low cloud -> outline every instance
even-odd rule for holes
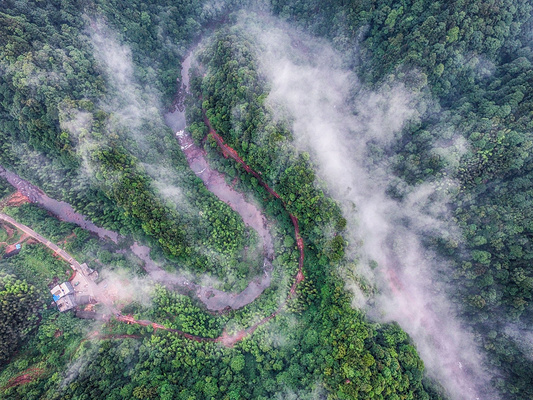
[[[84,376],[90,373],[86,370],[92,363],[97,363],[102,352],[102,340],[100,329],[102,328],[101,323],[91,322],[87,327],[85,337],[80,344],[74,355],[76,358],[68,364],[59,387],[60,392],[64,391],[67,386]],[[140,341],[133,341],[129,340],[116,344],[120,348],[121,360],[121,367],[123,371],[133,368],[135,365],[135,355],[141,345]]]
[[[291,121],[297,147],[302,151],[309,152],[318,169],[318,176],[325,182],[331,195],[338,200],[348,221],[348,257],[355,260],[357,267],[356,274],[375,285],[378,294],[367,297],[352,280],[347,283],[347,287],[356,288],[356,305],[367,309],[370,316],[383,321],[398,321],[414,340],[429,374],[443,385],[453,399],[476,399],[491,377],[482,367],[482,357],[475,346],[472,334],[459,322],[445,288],[439,282],[439,275],[447,273],[448,266],[423,244],[428,237],[441,237],[458,242],[461,236],[448,211],[449,194],[458,185],[451,179],[445,178],[413,186],[394,176],[391,171],[392,147],[401,137],[403,129],[410,124],[418,124],[428,108],[436,106],[428,96],[396,80],[373,90],[363,87],[355,75],[343,66],[342,59],[327,43],[315,38],[309,38],[276,22],[257,24],[255,17],[243,18],[242,26],[261,44],[261,51],[257,53],[262,71],[270,86],[269,103],[277,117]],[[436,145],[432,151],[449,161],[448,167],[451,172],[466,148],[465,141],[452,134],[452,139]],[[392,183],[402,187],[402,200],[393,199],[386,193]]]
[[[504,331],[505,335],[509,336],[513,341],[524,356],[526,358],[533,363],[533,330],[529,327],[525,326],[521,327],[511,324],[510,324],[505,327]]]
[[[121,43],[115,32],[111,31],[101,20],[94,20],[87,31],[94,50],[93,54],[107,81],[111,94],[103,105],[104,109],[112,114],[110,130],[120,130],[127,128],[127,135],[133,136],[136,141],[143,143],[148,135],[138,131],[146,124],[160,124],[162,119],[160,112],[162,108],[160,102],[161,95],[149,86],[142,87],[134,75],[135,70],[131,50],[127,45]]]
[[[119,307],[134,302],[142,305],[145,307],[151,307],[152,303],[152,297],[154,293],[155,283],[149,276],[141,277],[123,269],[119,269],[111,270],[105,267],[100,274],[102,281],[97,287],[98,292],[96,294],[99,300],[104,304],[109,301]]]
[[[279,400],[324,400],[328,398],[328,395],[326,390],[321,383],[316,382],[313,386],[315,387],[311,390],[301,390],[295,391],[286,387],[279,392],[275,395],[274,399]]]

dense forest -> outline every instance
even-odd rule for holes
[[[303,18],[304,12],[291,4],[278,5],[280,13],[300,21],[314,32],[325,35],[346,50],[358,39],[359,29],[367,29],[362,41],[361,55],[353,54],[353,61],[359,56],[372,63],[372,68],[361,65],[361,74],[373,86],[396,75],[409,74],[408,68],[416,68],[424,85],[440,101],[441,111],[430,116],[420,124],[404,131],[402,137],[392,149],[396,173],[408,183],[436,180],[448,171],[447,160],[431,152],[431,144],[447,131],[446,125],[459,132],[467,140],[468,150],[462,156],[455,175],[462,187],[450,202],[455,217],[463,233],[465,254],[452,246],[441,243],[441,251],[452,259],[455,265],[453,274],[446,277],[461,299],[461,312],[478,333],[480,342],[490,355],[490,362],[507,376],[495,381],[504,398],[528,398],[531,394],[531,359],[509,331],[525,329],[531,324],[532,272],[530,267],[531,249],[530,175],[531,119],[530,83],[532,54],[530,44],[530,2],[466,2],[460,1],[449,3],[432,2],[428,8],[421,2],[382,2],[370,16],[362,5],[349,8],[351,13],[340,13],[332,7],[328,11],[330,18],[350,18],[352,33],[343,30],[333,31],[324,28],[325,19]]]
[[[143,280],[147,278],[141,262],[126,251],[134,240],[152,247],[152,256],[168,271],[179,271],[214,282],[221,289],[237,292],[261,272],[257,234],[193,173],[171,129],[165,123],[164,114],[184,100],[188,131],[213,167],[264,211],[275,246],[271,284],[256,300],[239,309],[210,313],[197,298],[153,284],[149,302],[132,301],[121,312],[208,339],[240,331],[275,313],[274,317],[232,347],[208,341],[195,341],[166,330],[125,324],[112,318],[106,322],[80,320],[73,312],[59,313],[50,301],[49,286],[69,277],[70,267],[39,244],[29,242],[0,224],[0,246],[22,242],[20,253],[0,260],[0,398],[13,399],[263,399],[276,398],[327,399],[454,399],[458,396],[425,365],[419,345],[399,323],[381,319],[377,299],[387,290],[361,273],[365,235],[354,241],[353,231],[359,224],[358,203],[347,209],[319,172],[319,160],[300,146],[289,109],[277,110],[269,100],[273,85],[261,62],[265,44],[242,21],[249,18],[263,29],[268,25],[291,32],[294,52],[312,53],[306,43],[326,42],[340,59],[344,70],[358,77],[345,107],[348,115],[358,117],[357,99],[370,91],[386,91],[400,85],[425,103],[415,118],[395,132],[385,146],[371,140],[366,145],[364,167],[369,174],[379,166],[388,177],[385,194],[400,207],[412,207],[410,194],[418,187],[453,182],[443,205],[457,234],[435,230],[421,236],[420,242],[445,267],[432,271],[432,278],[449,299],[460,326],[472,338],[482,358],[478,367],[490,376],[478,394],[481,398],[528,399],[533,396],[531,340],[533,281],[531,240],[533,236],[531,147],[533,75],[531,2],[526,0],[380,1],[151,1],[79,0],[71,1],[3,1],[0,8],[0,165],[38,186],[50,196],[67,202],[96,224],[121,234],[120,243],[104,242],[75,225],[61,222],[35,205],[8,203],[14,188],[0,178],[0,210],[46,236],[101,273],[124,271]],[[304,281],[288,296],[298,269],[298,250],[293,219],[298,220],[305,251]],[[209,130],[208,123],[264,182],[221,152]],[[193,49],[189,96],[180,95],[181,62]],[[369,307],[359,308],[350,287],[366,296]],[[455,143],[453,155],[435,149]],[[404,255],[393,243],[391,259]],[[377,276],[384,266],[371,262]],[[407,230],[411,221],[398,221]],[[278,200],[262,183],[276,191]]]

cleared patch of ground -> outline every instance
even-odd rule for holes
[[[37,368],[33,367],[34,368],[29,368],[24,371],[19,375],[10,379],[4,388],[7,389],[12,387],[26,384],[31,382],[37,379],[45,373],[45,370],[41,368]]]

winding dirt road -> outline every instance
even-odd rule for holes
[[[252,281],[244,291],[238,294],[227,293],[196,285],[181,277],[171,277],[149,258],[149,248],[134,243],[131,250],[145,261],[145,269],[157,281],[165,281],[195,289],[197,295],[209,309],[221,310],[229,307],[236,309],[248,304],[260,295],[270,284],[271,262],[274,256],[273,242],[267,227],[266,218],[255,206],[245,200],[244,196],[225,184],[222,174],[210,169],[205,158],[205,151],[195,146],[190,136],[184,133],[184,109],[180,108],[179,112],[173,113],[173,118],[177,119],[183,126],[178,132],[177,137],[191,167],[196,174],[202,178],[207,188],[241,215],[245,223],[254,228],[262,239],[265,257],[264,268],[265,273],[263,277]],[[188,339],[203,342],[215,342],[230,347],[247,336],[253,334],[257,328],[271,320],[283,310],[289,300],[295,295],[298,284],[304,280],[303,268],[304,260],[304,245],[299,228],[298,219],[288,211],[286,204],[277,193],[264,182],[260,174],[247,165],[234,149],[227,145],[222,138],[213,128],[204,111],[204,121],[209,129],[208,133],[216,142],[225,158],[231,158],[243,166],[246,172],[254,176],[270,195],[281,202],[293,224],[299,256],[299,268],[286,298],[279,306],[277,310],[253,325],[232,335],[225,330],[222,335],[216,338],[206,338],[166,327],[160,324],[144,320],[136,320],[130,316],[125,316],[113,308],[112,311],[118,321],[147,326],[176,333]],[[119,237],[116,233],[97,227],[83,216],[75,212],[69,204],[51,199],[43,191],[0,166],[0,176],[5,178],[32,202],[37,203],[63,220],[75,223],[92,232],[96,233],[102,238],[108,238],[117,243]],[[48,247],[71,265],[76,270],[85,275],[84,267],[69,254],[25,225],[20,224],[5,214],[0,214],[0,218],[33,237]],[[186,86],[182,85],[181,91],[186,94]],[[183,66],[188,66],[186,61]]]
[[[113,309],[115,316],[118,321],[146,326],[151,326],[155,329],[164,330],[178,334],[188,339],[200,342],[209,342],[220,343],[231,348],[237,342],[254,333],[258,327],[268,322],[281,312],[288,302],[295,294],[298,284],[304,280],[303,270],[304,256],[304,245],[301,237],[297,217],[287,212],[294,226],[297,245],[300,253],[298,271],[288,294],[286,298],[276,311],[261,320],[255,324],[232,335],[225,330],[222,335],[216,338],[210,338],[193,335],[179,330],[168,328],[160,324],[144,320],[136,320],[130,316],[125,316]],[[36,232],[5,214],[0,213],[0,219],[14,226],[46,246],[71,265],[73,269],[86,277],[88,270],[68,253]],[[272,196],[282,202],[283,206],[287,211],[286,205],[277,193],[264,182],[259,174],[250,168],[239,156],[236,151],[224,143],[223,139],[218,135],[206,117],[205,122],[209,128],[209,133],[216,141],[225,157],[230,157],[242,165],[247,172],[253,175]],[[273,256],[272,242],[263,234],[266,260],[270,261]],[[240,302],[247,304],[257,297],[264,288],[258,292],[244,294]],[[154,264],[146,270],[156,278],[162,270]],[[24,187],[29,187],[41,197],[49,198],[41,190],[28,183]],[[136,244],[136,255],[147,249],[145,256],[149,254],[149,248]],[[16,183],[25,182],[19,178],[11,182],[17,188]],[[184,281],[180,283],[193,288],[195,286],[189,282]],[[76,220],[83,219],[84,223],[88,222],[82,215]],[[168,278],[164,273],[158,280]],[[29,199],[35,201],[36,197],[32,195]],[[18,178],[15,174],[11,174],[12,178]],[[206,288],[198,288],[202,291],[206,291]],[[2,168],[4,175],[7,171]],[[94,290],[95,296],[98,291]],[[105,303],[109,303],[106,298]],[[264,286],[263,282],[260,286]]]

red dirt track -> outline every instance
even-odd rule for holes
[[[29,368],[24,371],[21,375],[11,378],[7,383],[4,389],[10,388],[16,386],[23,385],[33,381],[40,377],[45,371],[40,368]]]
[[[300,253],[299,266],[299,271],[297,277],[297,283],[301,282],[304,278],[303,275],[304,249],[303,239],[301,237],[299,229],[298,219],[287,210],[287,205],[274,190],[265,183],[260,175],[249,167],[242,159],[235,150],[226,144],[222,138],[213,128],[204,111],[204,123],[208,126],[209,130],[208,135],[211,135],[221,149],[225,158],[229,157],[233,159],[243,166],[245,170],[256,178],[259,182],[268,192],[270,194],[281,201],[286,211],[288,212],[295,229],[295,235],[298,249]]]
[[[289,215],[294,227],[296,241],[299,252],[299,268],[287,297],[277,310],[253,325],[230,336],[225,330],[220,337],[214,338],[208,338],[190,334],[176,329],[168,328],[160,324],[144,320],[136,320],[131,316],[126,316],[119,314],[116,317],[118,321],[145,326],[152,326],[154,330],[159,329],[176,333],[190,340],[201,342],[208,342],[221,343],[227,347],[233,347],[237,342],[254,333],[258,327],[268,322],[280,313],[290,299],[295,295],[297,287],[305,278],[303,273],[304,253],[304,245],[303,240],[300,234],[298,219],[288,211],[286,203],[280,197],[277,193],[264,182],[260,175],[248,166],[233,148],[227,145],[219,134],[213,129],[209,120],[206,116],[204,111],[204,121],[209,129],[209,134],[214,139],[220,148],[225,158],[230,157],[243,166],[246,171],[257,179],[259,182],[272,196],[281,201],[283,206]]]

